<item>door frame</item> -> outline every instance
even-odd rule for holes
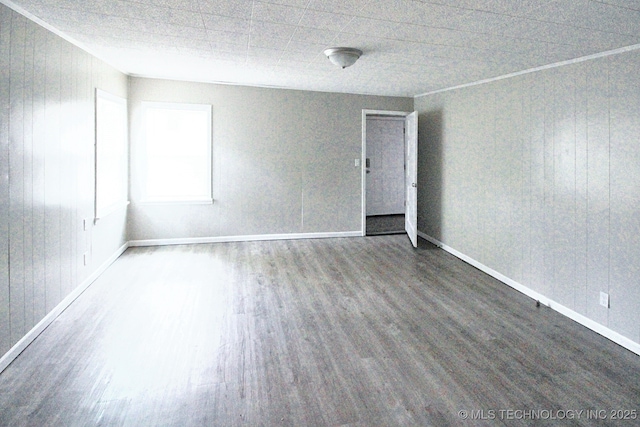
[[[361,167],[361,204],[362,208],[361,219],[361,235],[366,236],[366,144],[367,140],[366,135],[366,124],[368,116],[377,116],[400,117],[405,118],[414,111],[400,111],[376,110],[362,109],[362,144],[360,165]]]

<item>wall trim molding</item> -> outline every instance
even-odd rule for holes
[[[124,253],[129,246],[128,241],[117,250],[97,269],[69,294],[41,320],[26,334],[6,353],[0,357],[0,373],[5,369],[60,315],[67,308],[114,262]]]
[[[628,46],[593,54],[577,58],[558,62],[528,69],[507,74],[492,78],[480,80],[475,82],[468,83],[446,88],[436,90],[416,95],[414,95],[414,100],[418,98],[455,90],[484,84],[519,76],[541,71],[565,66],[601,58],[615,55],[632,51],[640,50],[640,43]]]
[[[17,4],[10,0],[0,0],[0,4],[7,6],[8,8],[30,20],[50,32],[75,46],[112,67],[123,74],[129,75],[105,59],[83,43],[68,35],[54,27]]]
[[[284,240],[325,238],[362,237],[361,231],[346,232],[302,233],[260,235],[228,236],[197,238],[188,238],[137,240],[126,242],[96,270],[68,295],[24,336],[6,353],[0,357],[0,373],[5,369],[67,308],[114,262],[130,247],[174,245],[187,244],[240,242],[253,241]],[[636,354],[640,355],[640,344],[584,316],[511,279],[419,230],[418,235],[422,238],[520,292],[573,320]]]
[[[112,254],[107,260],[68,295],[28,332],[8,351],[0,357],[0,373],[5,369],[61,314],[112,264],[130,247],[175,245],[184,244],[213,243],[279,240],[326,238],[357,237],[362,237],[361,231],[346,232],[304,233],[260,235],[230,236],[199,238],[188,238],[141,240],[128,241]]]
[[[253,235],[222,236],[212,237],[182,238],[156,239],[140,240],[131,240],[128,245],[131,247],[158,246],[196,244],[259,241],[282,240],[314,239],[323,238],[362,237],[362,231],[358,230],[359,231],[341,232],[296,233]]]
[[[418,235],[428,241],[460,259],[520,292],[541,303],[599,334],[634,353],[640,355],[640,344],[592,320],[581,314],[576,312],[529,288],[513,280],[494,270],[432,237],[424,233],[419,231]]]

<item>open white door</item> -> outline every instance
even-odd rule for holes
[[[414,112],[406,116],[405,123],[405,163],[406,167],[405,174],[405,229],[414,247],[417,247],[418,242],[417,237],[417,144],[418,125],[417,120],[417,112]]]

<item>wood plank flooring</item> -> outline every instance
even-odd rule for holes
[[[638,425],[639,421],[612,421],[610,410],[640,410],[640,357],[634,354],[511,289],[443,251],[424,242],[414,251],[405,235],[356,238],[234,243],[130,249],[0,375],[0,426],[323,426]],[[606,410],[607,420],[574,413],[574,419],[533,419],[507,411],[536,411],[543,418],[563,416],[561,411]],[[467,411],[469,419],[462,419],[458,411]]]

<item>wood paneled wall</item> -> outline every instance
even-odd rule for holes
[[[126,242],[125,212],[117,213],[102,223],[93,225],[94,181],[94,91],[99,87],[121,96],[127,94],[127,77],[99,60],[5,6],[0,4],[0,356],[5,353]],[[87,220],[87,231],[83,225],[83,220]],[[88,265],[83,265],[86,253]]]
[[[534,291],[640,344],[640,143],[640,85],[637,75],[640,65],[640,51],[632,51],[415,99],[416,108],[420,113],[420,186],[419,230]],[[609,293],[611,307],[607,309],[599,304],[600,291]]]

